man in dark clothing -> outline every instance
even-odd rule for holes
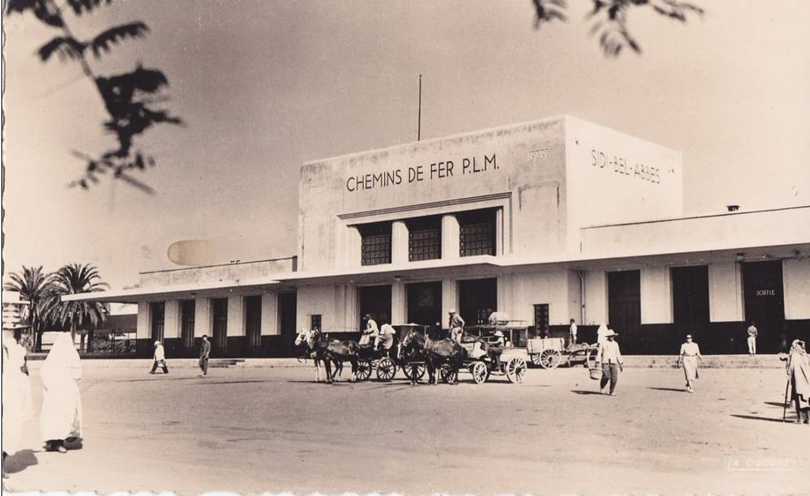
[[[200,377],[207,376],[208,362],[211,350],[211,345],[208,339],[207,335],[202,335],[202,341],[201,352],[199,360],[199,366],[202,372]]]

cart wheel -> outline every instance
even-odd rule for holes
[[[387,357],[383,357],[377,364],[377,368],[376,372],[377,378],[381,381],[387,382],[391,381],[396,374],[397,368],[393,361]]]
[[[368,360],[362,359],[357,361],[357,369],[356,374],[357,380],[361,381],[365,381],[369,379],[371,375],[372,369],[372,363]]]
[[[416,367],[417,371],[417,375],[416,380],[419,381],[423,378],[426,372],[426,367],[423,363],[419,363]],[[402,370],[407,379],[411,380],[411,364],[406,364],[402,366]]]
[[[541,354],[539,353],[535,353],[530,356],[532,364],[536,366],[542,366]]]
[[[456,383],[458,375],[457,371],[453,369],[448,365],[444,365],[440,370],[440,376],[443,382],[451,385]]]
[[[543,368],[549,369],[553,369],[559,366],[561,359],[561,353],[557,350],[549,349],[543,351],[540,357],[540,363]]]
[[[525,372],[527,368],[526,362],[523,358],[515,357],[508,362],[506,366],[506,375],[509,382],[514,383],[522,383],[524,378]]]
[[[470,367],[470,371],[472,375],[473,379],[476,384],[480,384],[486,382],[488,378],[489,374],[489,370],[486,364],[481,361],[477,361]]]

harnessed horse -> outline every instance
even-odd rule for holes
[[[448,338],[437,340],[432,340],[429,335],[423,336],[415,332],[411,332],[402,339],[400,350],[401,354],[408,353],[408,360],[412,361],[418,358],[423,358],[427,367],[428,375],[430,384],[436,384],[435,373],[436,368],[446,366],[451,375],[447,377],[449,382],[454,382],[459,370],[462,366],[466,353],[463,347],[454,341]]]
[[[328,340],[324,334],[318,330],[305,330],[300,332],[296,341],[296,345],[300,345],[301,341],[306,343],[312,357],[316,360],[316,374],[319,374],[318,365],[318,360],[323,361],[327,372],[327,382],[332,382],[334,378],[342,370],[343,362],[349,361],[352,366],[352,376],[351,381],[355,381],[357,372],[357,353],[353,342],[344,343],[338,340]],[[335,364],[335,373],[331,374],[331,363]]]

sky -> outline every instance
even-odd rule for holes
[[[683,25],[643,11],[630,15],[630,27],[644,48],[641,56],[628,52],[616,60],[604,57],[584,18],[589,0],[570,0],[569,23],[534,28],[531,0],[358,1],[178,0],[118,0],[91,15],[67,19],[77,36],[88,37],[114,24],[142,20],[152,29],[147,39],[127,42],[92,67],[101,75],[131,70],[136,63],[164,70],[171,84],[169,108],[187,122],[183,127],[164,126],[147,131],[141,144],[158,158],[158,166],[136,176],[157,191],[151,196],[122,182],[107,180],[87,191],[66,186],[83,173],[84,163],[71,156],[72,149],[94,154],[112,146],[100,125],[104,117],[101,100],[75,63],[39,62],[34,51],[55,35],[30,16],[5,17],[4,161],[4,272],[19,271],[22,265],[43,265],[51,271],[66,263],[93,263],[114,289],[136,284],[138,272],[173,267],[167,248],[178,240],[212,240],[223,263],[295,255],[299,168],[305,161],[415,141],[417,122],[417,76],[423,74],[422,139],[438,137],[568,113],[683,152],[685,214],[721,212],[728,203],[751,209],[810,204],[810,1],[803,0],[693,0],[707,9],[705,16]]]

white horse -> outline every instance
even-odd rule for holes
[[[330,361],[328,356],[326,356],[326,348],[318,346],[321,333],[316,329],[302,329],[297,335],[295,342],[295,346],[306,345],[309,358],[313,359],[315,367],[315,382],[320,382],[321,364],[323,362],[326,374],[326,382],[330,383],[332,382]]]

